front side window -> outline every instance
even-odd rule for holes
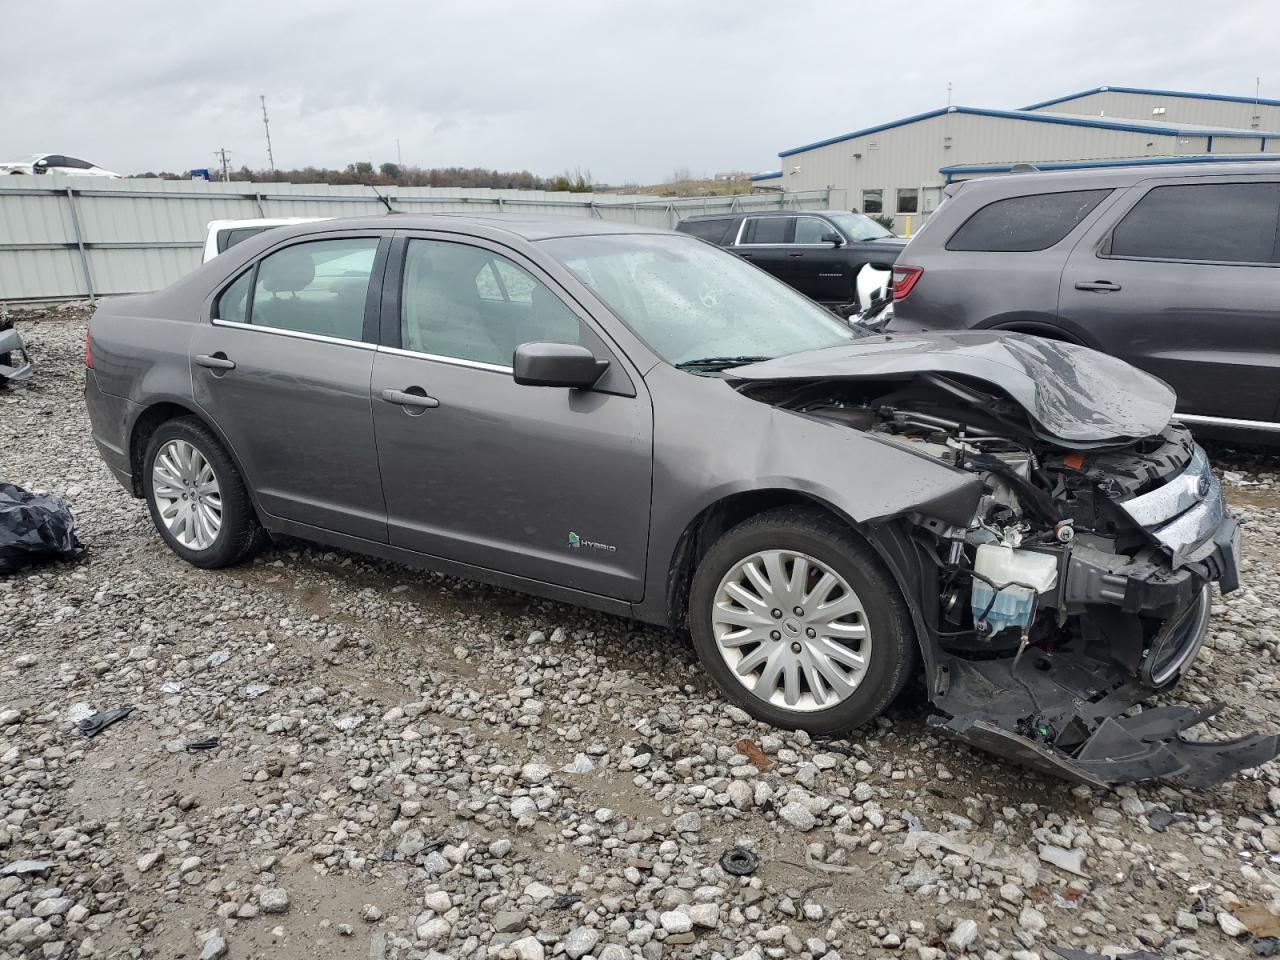
[[[918,212],[919,206],[919,190],[916,188],[899,188],[897,191],[897,204],[896,211],[900,214],[914,214]]]
[[[669,364],[680,364],[710,358],[773,357],[846,342],[857,336],[850,327],[785,284],[730,253],[681,235],[620,234],[561,238],[539,242],[541,246],[595,293],[623,323]]]
[[[267,256],[258,266],[248,321],[253,325],[357,341],[362,340],[365,307],[374,259],[379,241],[375,237],[316,241],[296,244]]]
[[[436,356],[509,367],[516,347],[527,342],[580,342],[581,328],[577,315],[541,281],[509,258],[480,247],[446,241],[411,239],[405,260],[401,317],[401,344],[404,349]]]
[[[989,203],[970,216],[947,242],[946,249],[954,251],[1025,252],[1045,250],[1063,239],[1109,194],[1111,190],[1094,190],[1041,194],[1007,198]]]
[[[813,217],[801,217],[796,219],[796,223],[793,243],[798,244],[819,244],[830,243],[831,239],[837,232],[831,224],[819,218]]]
[[[829,215],[831,220],[835,222],[847,237],[853,241],[867,241],[894,237],[893,233],[869,217],[860,214],[850,213],[834,213]]]
[[[883,213],[883,189],[866,189],[862,191],[862,212],[866,214],[879,214]]]
[[[1162,186],[1151,189],[1113,230],[1110,253],[1114,257],[1244,263],[1280,263],[1277,253],[1277,231],[1280,218],[1280,183],[1212,183]]]

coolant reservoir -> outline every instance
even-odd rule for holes
[[[975,572],[990,581],[995,587],[981,579],[974,578],[971,599],[975,627],[990,636],[1008,627],[1016,627],[1023,632],[1029,627],[1037,596],[1053,588],[1057,578],[1058,559],[1055,555],[1014,548],[998,544],[984,544],[977,547],[974,568]],[[1014,587],[1014,582],[1027,585]]]

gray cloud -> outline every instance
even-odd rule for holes
[[[950,79],[956,103],[1008,108],[1105,83],[1251,95],[1254,76],[1274,60],[1273,10],[1267,1],[1217,5],[1208,16],[1203,3],[1042,2],[871,4],[798,0],[789,3],[566,0],[553,4],[387,0],[376,5],[322,0],[299,3],[228,1],[202,6],[119,0],[107,11],[64,0],[34,4],[0,0],[5,27],[0,63],[8,89],[0,104],[0,160],[41,150],[79,154],[121,173],[210,165],[216,148],[226,146],[236,164],[267,165],[257,96],[267,94],[277,164],[285,167],[395,160],[397,137],[406,163],[526,168],[545,174],[582,166],[604,181],[656,181],[680,166],[699,172],[770,167],[778,150],[942,105]],[[1280,76],[1263,76],[1263,96],[1280,97]]]

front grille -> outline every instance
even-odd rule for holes
[[[1213,473],[1203,449],[1196,445],[1192,458],[1182,472],[1160,487],[1119,504],[1128,516],[1175,553],[1180,554],[1201,543],[1215,532],[1227,515],[1219,481]]]

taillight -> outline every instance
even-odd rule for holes
[[[90,334],[88,329],[86,329],[84,348],[84,361],[86,368],[93,369],[93,362],[90,339]]]
[[[923,273],[923,269],[915,266],[899,266],[895,265],[893,269],[893,297],[895,301],[904,299],[911,291]]]

